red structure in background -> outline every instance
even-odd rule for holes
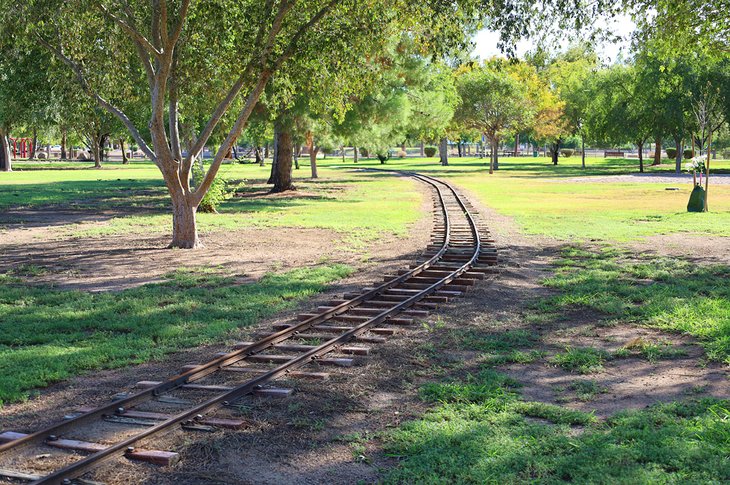
[[[23,158],[28,158],[32,152],[33,142],[31,138],[9,138],[13,145],[13,158],[18,158],[18,144],[20,145],[19,149],[20,157]]]

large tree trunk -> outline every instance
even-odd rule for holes
[[[462,143],[460,139],[457,143],[457,150],[458,156],[460,159],[463,155],[462,148]]]
[[[262,155],[262,150],[260,146],[256,146],[254,150],[255,158],[256,163],[258,163],[262,168],[265,164],[265,161]]]
[[[638,151],[639,165],[639,169],[640,173],[644,173],[643,152],[644,141],[639,141],[637,144],[639,152]]]
[[[10,149],[10,145],[6,130],[0,129],[0,171],[8,172],[12,171],[12,157]]]
[[[552,161],[553,165],[558,165],[558,161],[559,155],[560,150],[561,140],[557,140],[557,141],[551,144],[552,154],[551,152]]]
[[[291,134],[288,129],[279,126],[276,132],[276,145],[274,169],[272,167],[272,182],[274,186],[270,192],[276,193],[295,189],[292,183],[293,142]]]
[[[102,135],[98,133],[92,133],[89,144],[91,149],[92,155],[95,163],[94,168],[101,168],[101,151]]]
[[[310,149],[310,157],[311,177],[314,179],[318,178],[317,167],[317,155],[319,151],[320,147],[316,147],[312,146]]]
[[[64,128],[62,128],[61,147],[60,159],[62,160],[66,160],[67,158],[67,130],[64,126]]]
[[[198,236],[196,219],[197,207],[191,204],[189,198],[182,193],[171,193],[173,209],[173,235],[170,247],[175,248],[190,249],[202,246]]]
[[[490,154],[489,173],[492,174],[494,173],[496,163],[495,163],[497,152],[497,141],[495,140],[490,140]]]
[[[32,131],[32,141],[30,149],[29,160],[33,160],[36,158],[37,146],[37,129],[34,127]]]
[[[317,169],[317,155],[321,147],[315,145],[312,132],[307,132],[307,145],[309,152],[311,173],[311,177],[314,179],[318,178]]]
[[[661,137],[656,137],[655,140],[655,147],[654,160],[652,164],[653,166],[657,166],[661,164],[661,159],[662,141]]]
[[[359,155],[358,150],[359,150],[357,146],[355,146],[354,149],[354,153],[353,155],[354,159],[354,163],[358,163],[358,157]]]
[[[440,140],[439,149],[440,158],[440,162],[442,166],[448,166],[449,162],[448,161],[448,139],[445,137]]]
[[[583,136],[581,136],[581,149],[582,165],[582,169],[585,169],[586,167],[585,154],[585,141]]]
[[[422,142],[421,140],[419,148],[420,150],[420,156],[421,158],[425,157],[425,148],[423,140]]]
[[[515,138],[514,156],[517,157],[519,153],[520,135],[519,133],[516,133]]]
[[[494,142],[493,152],[494,154],[494,162],[493,166],[494,170],[498,170],[499,168],[499,158],[498,153],[500,141],[497,137]]]
[[[129,160],[126,154],[125,143],[123,137],[119,139],[122,158],[122,164],[128,164]]]
[[[677,151],[675,159],[675,171],[677,174],[681,173],[682,162],[683,156],[683,139],[675,139],[675,146]]]

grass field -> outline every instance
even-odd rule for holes
[[[588,159],[588,167],[584,172],[580,167],[580,158],[574,158],[562,159],[557,168],[543,158],[526,158],[506,159],[501,162],[501,169],[493,175],[488,175],[484,160],[469,158],[451,158],[449,167],[441,167],[436,159],[422,161],[392,160],[387,163],[388,167],[423,171],[451,179],[474,194],[485,204],[514,219],[525,233],[549,236],[557,239],[574,240],[630,241],[653,235],[682,233],[730,236],[730,185],[711,185],[709,203],[711,212],[704,214],[690,214],[685,211],[692,184],[676,182],[671,184],[648,183],[605,183],[591,182],[591,177],[637,173],[635,160]],[[663,165],[659,167],[647,167],[647,172],[672,173],[674,166]],[[730,172],[730,161],[718,161],[714,163],[722,172]],[[580,183],[568,183],[564,178],[585,177]],[[665,187],[679,187],[680,191],[667,191]],[[381,166],[376,162],[368,162],[374,166]]]
[[[351,273],[351,268],[340,265],[323,265],[318,267],[300,269],[281,274],[270,274],[255,283],[237,284],[233,278],[221,276],[216,269],[204,270],[181,269],[168,275],[164,283],[147,285],[117,293],[90,293],[31,286],[9,276],[0,277],[0,404],[25,399],[33,389],[94,369],[115,368],[162,358],[171,352],[230,339],[236,330],[253,324],[277,312],[294,306],[299,302],[326,288],[328,284]]]
[[[606,484],[611,483],[725,483],[730,477],[730,463],[727,458],[730,448],[730,402],[714,399],[701,399],[679,403],[656,405],[643,410],[621,412],[604,422],[597,421],[592,415],[538,402],[523,401],[520,397],[518,383],[490,369],[486,369],[468,379],[424,386],[421,391],[422,398],[434,404],[434,408],[421,418],[407,423],[385,435],[386,448],[389,454],[400,458],[402,464],[388,474],[386,483],[470,484],[557,483]]]

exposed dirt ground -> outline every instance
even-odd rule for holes
[[[240,432],[175,433],[147,447],[180,451],[183,461],[168,469],[130,463],[102,468],[93,478],[107,483],[192,484],[248,483],[265,484],[371,483],[380,481],[383,469],[396,465],[398,460],[382,455],[378,433],[422,414],[426,407],[416,396],[420,384],[447,375],[459,376],[479,368],[478,354],[457,348],[443,348],[451,330],[470,329],[485,333],[512,328],[528,329],[539,335],[539,349],[552,353],[569,343],[613,350],[639,338],[670,341],[687,352],[680,358],[651,362],[631,358],[607,362],[604,371],[590,376],[602,390],[589,401],[576,400],[570,384],[584,378],[538,360],[530,365],[501,367],[523,384],[523,397],[595,412],[601,419],[620,409],[641,408],[659,401],[675,401],[695,394],[730,398],[727,370],[719,365],[703,363],[701,348],[687,338],[629,325],[604,326],[591,313],[576,313],[557,323],[535,326],[524,322],[524,305],[551,292],[539,282],[553,271],[551,264],[564,241],[522,236],[510,219],[486,209],[481,209],[501,250],[502,272],[477,286],[466,298],[453,302],[434,313],[425,325],[405,331],[382,345],[372,345],[373,353],[351,369],[332,371],[332,378],[324,383],[299,380],[280,384],[295,388],[295,395],[284,400],[249,398],[238,409],[221,411],[245,417],[251,425]],[[183,364],[196,363],[224,348],[215,346],[188,350],[171,356],[167,360],[73,379],[42,391],[40,398],[0,409],[3,428],[24,431],[57,421],[62,415],[81,405],[106,402],[110,396],[139,380],[158,379],[176,372]],[[383,248],[370,253],[378,256],[359,273],[303,306],[307,308],[380,278],[384,266],[405,267],[425,244],[427,221],[415,229],[408,240],[383,242]],[[77,264],[84,272],[103,271],[120,275],[136,270],[130,278],[157,278],[167,266],[188,256],[152,249],[144,263],[134,262],[139,253],[128,251],[106,267],[83,266],[83,253]],[[246,275],[264,265],[278,265],[264,234],[256,234],[262,239],[260,248],[244,253],[227,254],[226,241],[208,237],[205,241],[217,256],[195,261],[199,264],[226,264]],[[331,241],[313,241],[326,234],[306,234],[312,248],[297,247],[307,255],[291,261],[293,266],[315,261]],[[284,314],[239,333],[241,341],[291,317]],[[123,248],[129,241],[98,241],[95,251]],[[54,245],[48,242],[34,251],[40,257]],[[660,240],[650,246],[662,253],[667,245]],[[146,241],[138,247],[154,246],[155,241]],[[15,255],[21,257],[23,248],[17,247]],[[65,250],[75,254],[71,242]]]

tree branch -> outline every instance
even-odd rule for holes
[[[49,50],[64,63],[70,67],[76,76],[79,83],[86,94],[96,101],[99,106],[118,118],[127,128],[144,153],[153,161],[157,164],[157,158],[152,150],[141,135],[134,124],[122,110],[116,107],[102,97],[91,88],[80,66],[64,54],[61,48],[58,48],[52,45],[39,35],[36,35],[40,43]]]
[[[276,70],[293,55],[302,37],[313,27],[342,0],[331,0],[323,7],[305,24],[299,28],[290,41],[288,46],[274,64],[273,70]]]
[[[180,10],[179,16],[179,20],[173,31],[168,43],[170,48],[174,46],[177,42],[180,36],[187,17],[189,7],[190,3],[190,0],[183,0]]]
[[[98,6],[102,13],[116,23],[131,36],[133,40],[143,46],[144,49],[150,53],[158,56],[162,54],[156,47],[133,26],[108,10],[101,2]]]
[[[208,122],[196,140],[184,161],[184,165],[191,165],[193,157],[202,150],[220,121],[238,95],[245,84],[253,69],[257,63],[263,64],[263,56],[270,51],[276,38],[277,28],[280,30],[282,22],[287,10],[280,6],[267,39],[266,45],[259,49],[265,30],[260,30],[255,42],[255,47],[262,52],[261,57],[253,59],[249,62],[241,75],[229,90],[224,99],[220,102],[211,116]],[[273,0],[267,0],[265,17],[268,17],[273,9]]]
[[[272,74],[272,71],[264,70],[259,77],[258,81],[254,89],[250,92],[245,105],[222,145],[220,147],[203,180],[199,185],[193,194],[193,202],[195,205],[199,204],[215,178],[225,156],[228,152],[233,144],[240,135],[248,122],[249,118]]]

